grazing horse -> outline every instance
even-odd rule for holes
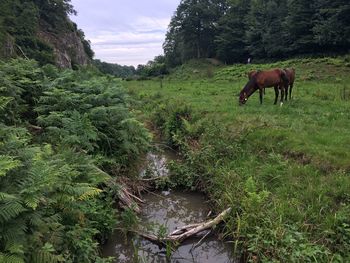
[[[289,98],[291,101],[291,96],[294,83],[295,79],[295,69],[293,68],[287,68],[283,70],[286,72],[287,79],[288,77],[289,91]],[[288,87],[287,86],[285,96],[285,100],[287,100],[288,91]]]
[[[279,93],[278,89],[280,88],[281,92],[281,105],[283,102],[285,89],[288,87],[288,79],[285,71],[281,69],[271,69],[273,70],[262,71],[258,71],[254,74],[253,74],[248,82],[245,86],[240,93],[239,102],[240,106],[241,105],[245,104],[248,99],[255,91],[259,89],[260,97],[260,102],[262,105],[263,97],[263,89],[266,87],[274,87],[275,91],[275,100],[274,104],[278,103],[277,102],[278,94]]]

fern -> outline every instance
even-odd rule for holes
[[[101,189],[90,187],[85,187],[78,189],[75,190],[78,192],[80,192],[80,196],[77,198],[82,201],[86,200],[90,198],[97,197],[102,191]]]
[[[8,202],[0,204],[0,222],[3,223],[4,223],[10,220],[11,219],[15,218],[20,214],[26,210],[19,202],[13,201],[8,201]]]
[[[16,168],[20,166],[21,163],[17,160],[14,160],[14,158],[2,155],[0,155],[0,177],[3,176],[5,176],[7,172]]]
[[[25,262],[23,258],[19,256],[10,254],[2,253],[0,251],[0,262],[5,263],[23,263]]]
[[[51,67],[40,68],[34,61],[14,60],[7,63],[0,61],[0,262],[99,262],[97,237],[101,239],[112,231],[116,218],[113,206],[114,200],[113,196],[118,187],[111,183],[112,178],[107,171],[117,171],[117,167],[125,167],[149,146],[150,136],[144,126],[133,117],[128,108],[128,96],[117,80],[97,75],[92,71],[60,71]],[[41,127],[40,131],[27,129],[27,122]]]

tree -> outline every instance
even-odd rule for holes
[[[288,0],[287,5],[288,15],[287,15],[285,24],[286,24],[287,37],[289,49],[289,53],[294,55],[297,54],[309,54],[317,51],[317,47],[314,40],[312,28],[314,27],[314,17],[315,13],[314,4],[314,0],[304,1],[306,0]]]
[[[216,53],[218,58],[228,63],[241,62],[245,60],[249,54],[248,53],[245,48],[246,46],[245,36],[246,26],[245,20],[249,11],[250,5],[250,1],[244,0],[235,0],[229,2],[229,7],[227,11],[220,19],[218,23],[218,33],[215,38],[216,48]]]
[[[249,0],[245,1],[241,0],[182,0],[179,5],[170,23],[163,46],[167,66],[176,66],[193,58],[216,57],[228,63],[245,61],[248,56],[263,59],[285,58],[302,54],[315,54],[333,52],[339,53],[349,51],[350,43],[350,4],[348,0]]]
[[[349,50],[350,44],[350,5],[349,1],[345,0],[330,1],[328,0],[317,0],[315,5],[317,12],[315,16],[315,24],[312,30],[314,34],[314,39],[316,43],[323,48],[331,49],[335,51],[340,49],[345,51]]]
[[[214,57],[215,55],[215,36],[218,31],[218,22],[225,9],[227,9],[227,4],[225,0],[182,0],[177,9],[175,14],[171,20],[163,48],[168,62],[170,57],[171,58],[181,62],[181,63],[193,58]],[[177,56],[181,59],[176,59]]]

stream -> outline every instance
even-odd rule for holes
[[[102,253],[103,257],[115,256],[115,262],[122,263],[147,262],[171,262],[178,263],[182,262],[215,263],[223,263],[234,262],[232,254],[234,244],[221,241],[215,233],[211,233],[199,242],[205,233],[197,237],[190,238],[181,244],[176,250],[171,253],[170,259],[167,259],[167,253],[166,248],[161,248],[147,240],[133,235],[125,235],[119,231],[115,231],[108,240],[102,247]],[[143,194],[142,199],[146,202],[141,208],[140,218],[142,227],[147,227],[147,231],[156,234],[160,231],[168,233],[183,225],[200,222],[208,220],[207,216],[210,210],[204,195],[194,192],[183,192],[176,190],[169,190]],[[147,156],[147,165],[140,171],[142,177],[150,173],[154,176],[166,176],[169,172],[166,165],[169,160],[173,160],[177,158],[175,154],[169,151],[159,153],[149,153]]]

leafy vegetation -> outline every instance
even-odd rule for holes
[[[141,117],[153,122],[161,131],[170,144],[178,148],[182,154],[183,162],[171,165],[173,181],[181,187],[194,188],[204,190],[219,211],[231,206],[233,211],[226,223],[225,234],[234,240],[233,248],[238,256],[243,255],[243,261],[252,262],[349,262],[349,216],[350,202],[348,190],[350,186],[349,123],[348,118],[350,111],[348,97],[350,72],[346,56],[341,58],[295,59],[271,64],[216,66],[206,62],[192,61],[179,67],[170,75],[164,79],[161,87],[157,80],[138,82],[126,82],[130,93],[144,103],[134,105],[142,112]],[[273,105],[273,91],[267,88],[263,106],[259,104],[258,97],[252,96],[245,107],[239,107],[237,95],[247,81],[247,74],[251,69],[295,66],[297,77],[292,99],[280,107]]]
[[[105,74],[109,74],[120,78],[126,78],[134,76],[136,71],[134,67],[135,66],[122,66],[118,64],[109,63],[100,61],[100,60],[97,59],[93,61],[93,63],[101,72]]]
[[[119,216],[113,206],[118,190],[118,186],[114,177],[124,174],[141,153],[147,149],[150,135],[128,110],[128,98],[118,81],[111,77],[107,77],[88,69],[77,71],[60,71],[53,66],[39,67],[36,61],[20,60],[13,60],[7,63],[0,62],[1,87],[0,93],[0,262],[108,262],[99,257],[98,241],[104,240],[106,236],[114,228]]]
[[[327,52],[336,54],[348,52],[350,41],[350,6],[347,0],[332,1],[326,0],[284,0],[280,1],[272,0],[216,0],[212,1],[206,0],[182,0],[171,20],[163,47],[168,66],[176,66],[195,58],[218,58],[227,63],[246,62],[248,57],[267,60],[294,57],[298,55],[313,55]]]

